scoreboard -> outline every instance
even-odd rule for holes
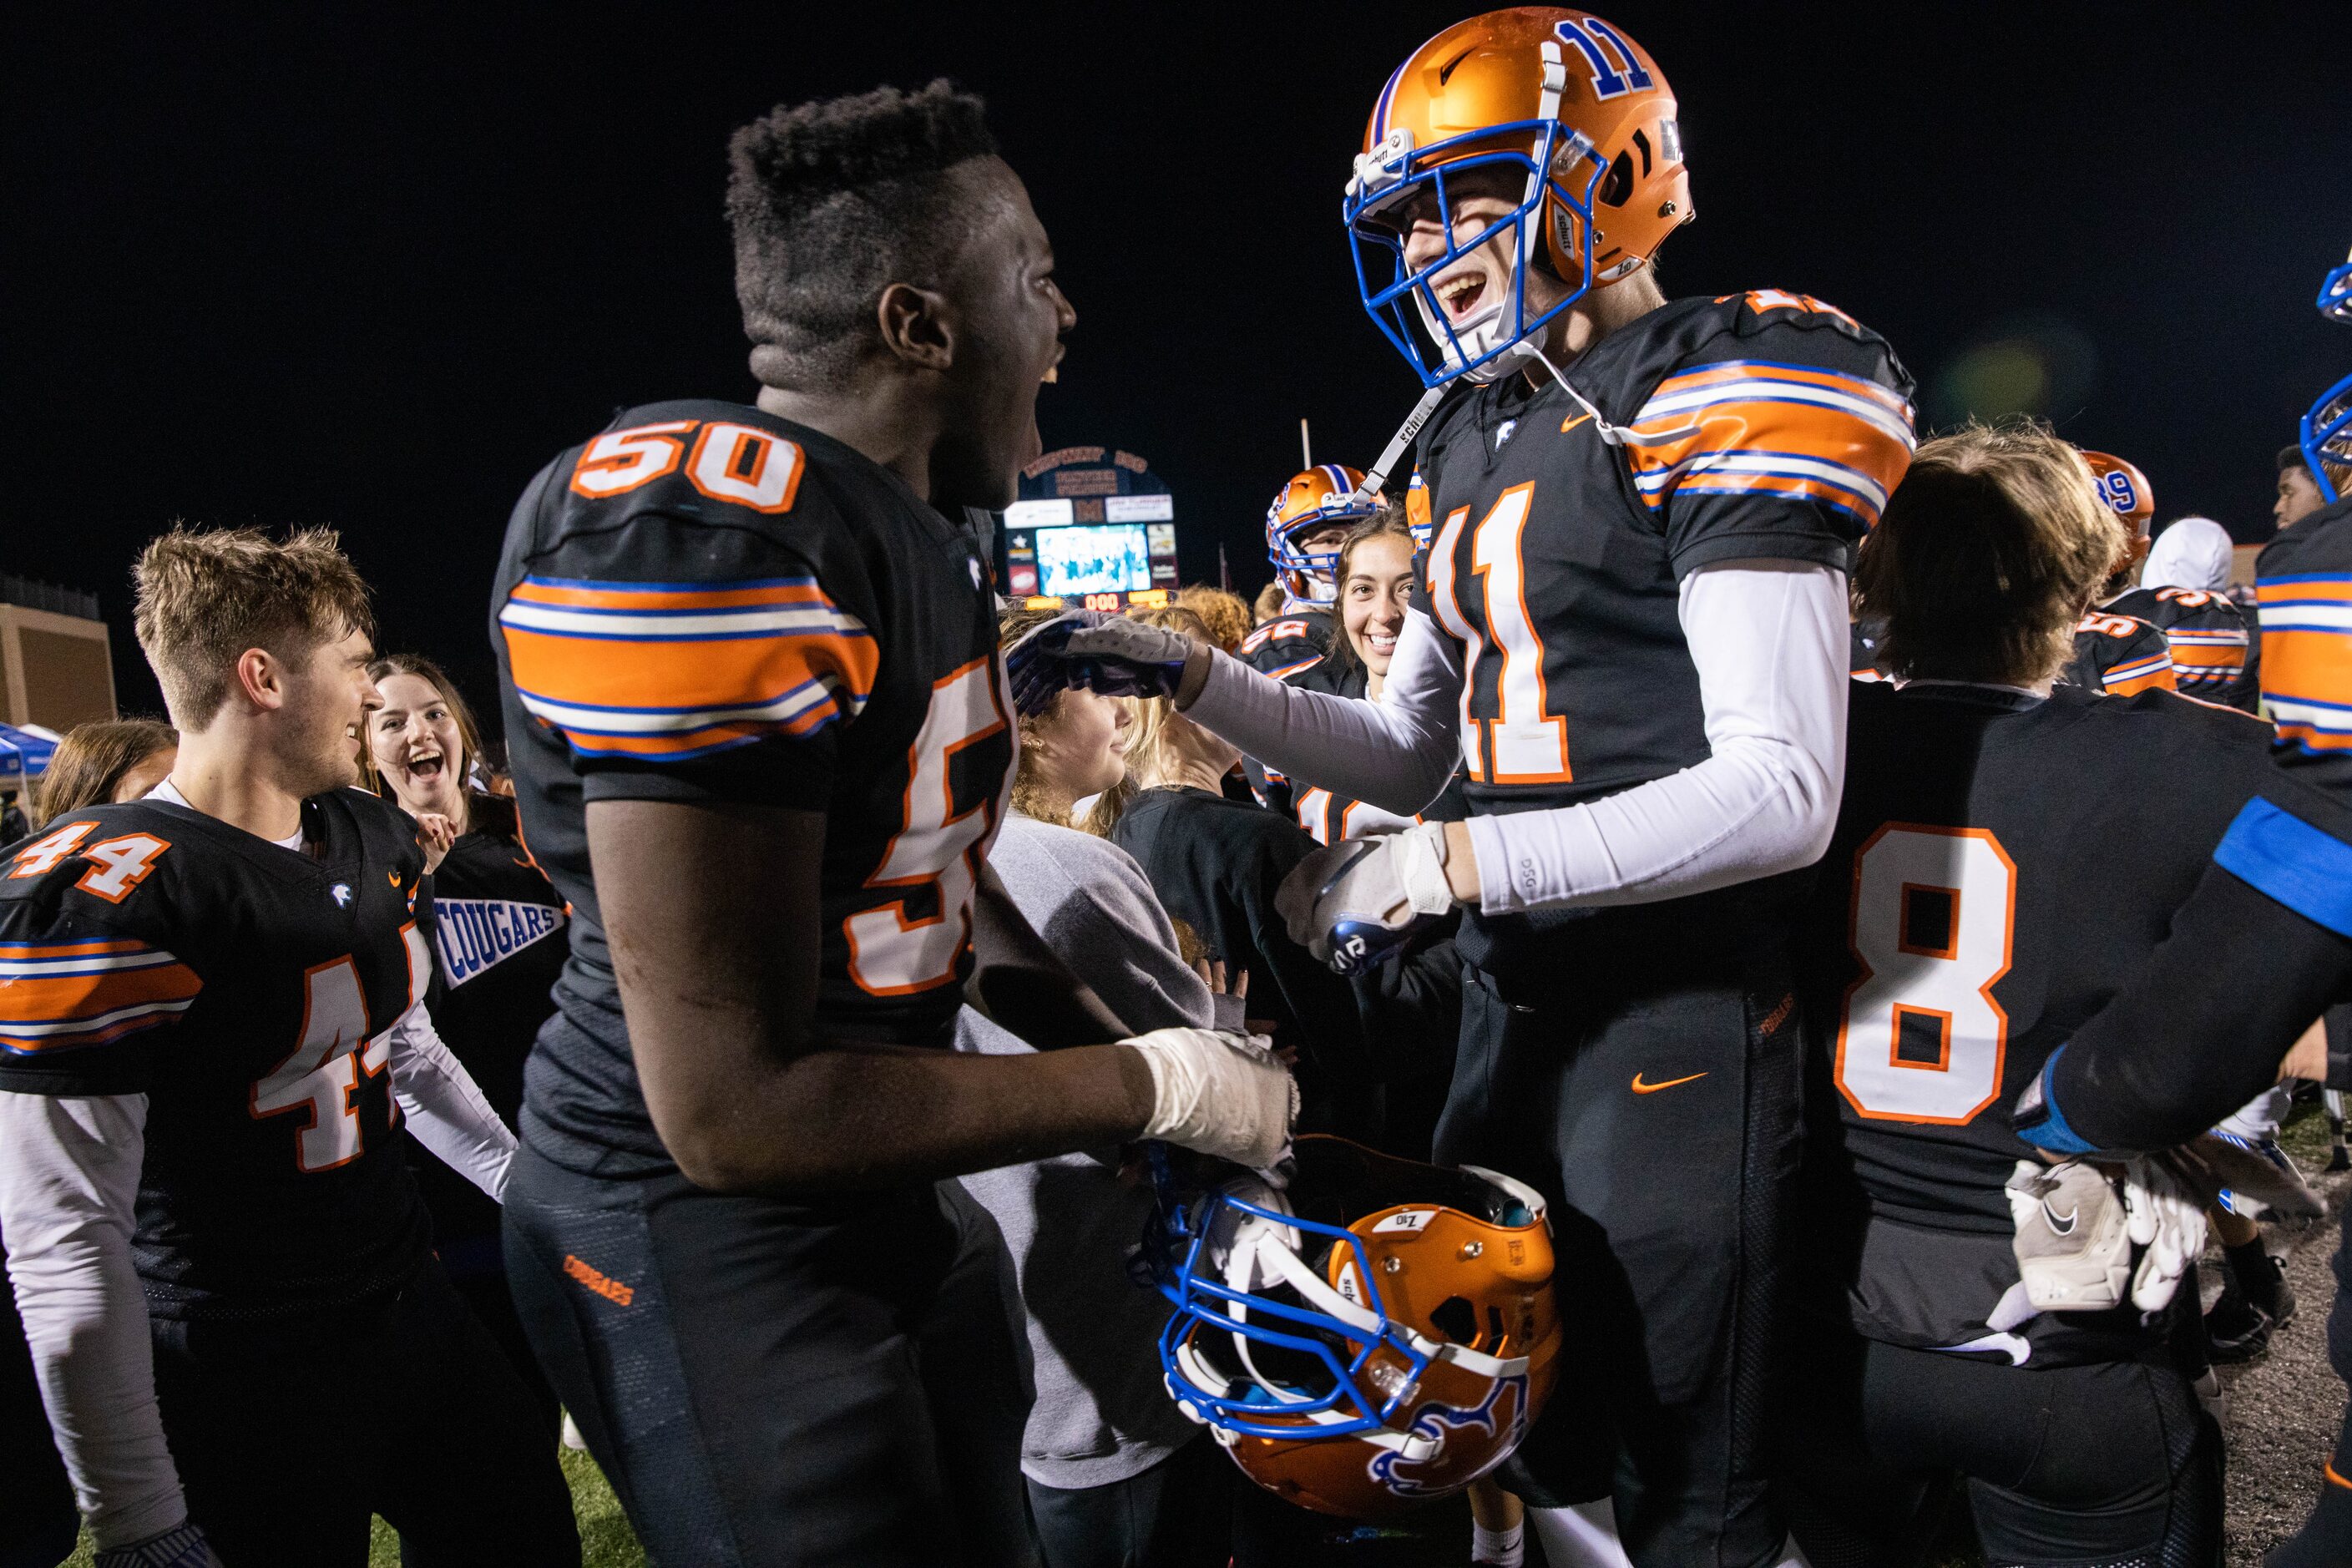
[[[1003,515],[1001,576],[1008,596],[1037,605],[1059,603],[1102,610],[1165,604],[1179,583],[1172,496],[1142,458],[1122,450],[1079,445],[1047,452],[1023,468],[1018,499]]]

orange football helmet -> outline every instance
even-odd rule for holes
[[[1178,1307],[1160,1342],[1168,1385],[1186,1414],[1208,1426],[1250,1479],[1289,1501],[1326,1513],[1377,1521],[1461,1489],[1509,1456],[1542,1408],[1555,1383],[1562,1336],[1551,1292],[1553,1252],[1542,1198],[1520,1182],[1470,1166],[1452,1171],[1391,1157],[1335,1137],[1300,1137],[1290,1184],[1279,1191],[1255,1175],[1240,1175],[1191,1203],[1175,1205],[1162,1288]]]
[[[1305,535],[1333,523],[1349,527],[1372,516],[1377,504],[1361,495],[1365,476],[1359,470],[1337,464],[1318,464],[1293,476],[1270,503],[1266,517],[1267,552],[1289,603],[1329,604],[1337,599],[1338,549],[1309,551],[1300,542]]]
[[[2128,557],[2116,571],[2120,574],[2137,566],[2146,557],[2150,547],[2154,508],[2152,488],[2143,472],[2128,460],[2105,453],[2078,447],[2093,476],[2100,500],[2121,519],[2126,529]]]
[[[1431,388],[1462,375],[1490,381],[1531,354],[1538,331],[1590,289],[1623,279],[1645,263],[1669,233],[1694,216],[1672,90],[1653,58],[1619,28],[1586,12],[1529,5],[1493,12],[1455,24],[1422,45],[1390,78],[1376,101],[1342,207],[1352,234],[1360,296],[1373,321]],[[1402,253],[1417,199],[1425,190],[1450,215],[1447,178],[1478,167],[1499,167],[1526,181],[1525,196],[1515,210],[1465,244],[1448,227],[1445,254],[1416,270]],[[1458,326],[1449,323],[1432,287],[1437,275],[1507,229],[1515,263],[1510,294]],[[1567,296],[1529,320],[1526,299],[1527,268],[1539,260],[1569,286]],[[1377,277],[1381,251],[1390,257],[1389,276]]]

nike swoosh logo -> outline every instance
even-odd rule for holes
[[[1567,433],[1578,426],[1591,419],[1593,415],[1586,413],[1566,419],[1560,427],[1561,433]]]
[[[2079,1207],[2070,1211],[2062,1218],[2052,1207],[2044,1198],[2041,1202],[2045,1219],[2053,1232],[2062,1236],[2072,1235],[2079,1215]]]
[[[1642,1074],[1637,1072],[1632,1081],[1632,1089],[1634,1093],[1643,1095],[1651,1094],[1708,1076],[1706,1071],[1673,1079],[1652,1083],[1644,1081]]]

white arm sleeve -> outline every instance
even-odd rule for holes
[[[1458,703],[1463,675],[1454,648],[1422,610],[1410,610],[1380,700],[1352,700],[1284,685],[1221,653],[1214,655],[1211,673],[1185,715],[1265,764],[1288,775],[1405,817],[1418,813],[1442,793],[1461,760]]]
[[[1640,903],[1686,896],[1811,864],[1825,851],[1834,827],[1842,784],[1849,676],[1847,595],[1843,574],[1825,566],[1785,561],[1741,560],[1704,566],[1683,579],[1679,614],[1699,679],[1709,757],[1677,773],[1572,808],[1472,817],[1468,826],[1479,866],[1482,911],[1498,915],[1544,905]]]
[[[517,1140],[440,1037],[425,1005],[418,1002],[394,1025],[391,1033],[391,1066],[394,1092],[415,1137],[444,1163],[461,1173],[494,1200],[500,1200]]]
[[[68,1098],[0,1091],[0,1235],[49,1426],[83,1513],[101,1551],[174,1529],[187,1518],[181,1483],[168,1450],[155,1394],[148,1317],[131,1252],[147,1103],[145,1095]]]

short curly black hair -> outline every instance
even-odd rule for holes
[[[734,237],[737,289],[755,375],[763,384],[796,391],[839,387],[877,342],[874,306],[890,282],[932,286],[971,234],[972,215],[959,208],[950,171],[971,160],[997,154],[982,100],[940,79],[912,93],[887,87],[857,95],[783,106],[737,131],[730,140],[728,208]]]

